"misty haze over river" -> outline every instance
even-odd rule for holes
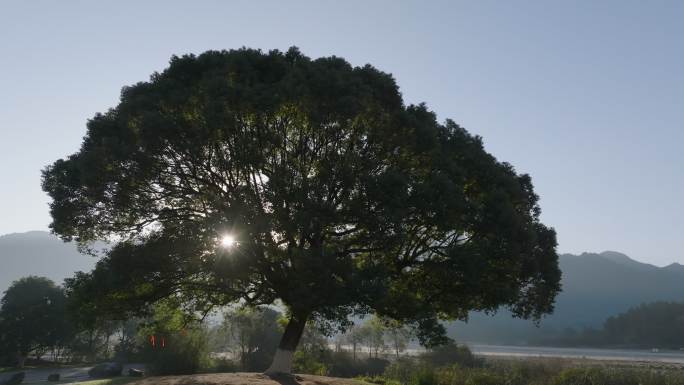
[[[656,352],[647,350],[606,349],[590,348],[570,348],[548,347],[520,346],[492,345],[468,344],[474,354],[485,356],[524,357],[568,358],[601,360],[620,361],[662,362],[667,363],[684,364],[684,351],[665,351],[661,350]]]

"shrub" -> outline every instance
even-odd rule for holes
[[[300,350],[295,353],[293,368],[295,372],[347,378],[362,376],[366,378],[373,378],[383,374],[390,363],[387,359],[375,358],[360,359],[354,360],[349,352],[332,352],[328,350],[320,351],[314,351]]]
[[[274,355],[271,351],[264,350],[259,349],[244,356],[244,363],[241,369],[242,371],[255,372],[261,372],[265,370],[269,367],[272,362]]]
[[[521,383],[513,382],[509,375],[493,368],[466,368],[456,364],[449,367],[443,367],[435,370],[435,383],[442,385],[528,385],[527,380]]]
[[[212,359],[211,368],[212,366],[213,371],[220,373],[233,373],[239,371],[239,364],[233,360],[223,357],[217,357]]]
[[[400,358],[390,364],[386,368],[383,375],[387,378],[399,381],[403,384],[409,383],[411,380],[413,375],[419,368],[418,363],[414,360],[410,358]]]
[[[193,329],[184,332],[180,332],[171,336],[165,338],[164,348],[160,347],[155,348],[147,347],[146,352],[148,357],[148,369],[150,373],[157,375],[164,375],[191,374],[196,373],[202,368],[208,367],[210,362],[208,352],[208,342],[204,330],[198,329]]]
[[[436,367],[445,366],[456,364],[467,367],[477,367],[482,365],[482,360],[475,357],[467,346],[454,343],[450,343],[435,348],[421,355],[420,359],[428,364]]]
[[[294,372],[299,373],[311,374],[318,375],[327,375],[328,371],[326,364],[320,360],[320,357],[307,351],[300,350],[295,352],[293,363],[293,368]]]
[[[368,375],[359,369],[358,361],[353,359],[351,354],[344,352],[334,352],[330,354],[331,360],[328,369],[329,376],[348,378],[360,376],[366,376]]]
[[[411,375],[410,385],[438,385],[437,377],[434,369],[429,367],[421,367]]]
[[[359,369],[366,375],[373,376],[377,376],[383,374],[387,367],[389,366],[390,362],[387,360],[379,358],[368,358],[368,359],[360,361],[360,365]]]
[[[356,377],[357,380],[368,383],[372,384],[385,385],[402,385],[400,382],[393,380],[380,376],[371,376],[373,377],[365,376],[359,376],[361,377]]]
[[[508,383],[507,378],[504,376],[498,375],[494,373],[483,371],[477,371],[470,374],[465,381],[465,385],[500,385]]]
[[[542,383],[546,383],[557,374],[567,367],[566,366],[569,362],[558,359],[549,359],[539,362],[513,362],[508,364],[506,372],[510,380],[510,385],[525,385],[531,382]]]
[[[464,385],[469,375],[469,369],[464,368],[458,365],[451,365],[453,366],[436,369],[437,382],[438,384],[459,385]]]
[[[561,371],[551,382],[552,385],[680,385],[684,384],[684,375],[679,371],[667,371],[648,369],[601,368],[572,368]]]

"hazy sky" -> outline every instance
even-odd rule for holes
[[[116,105],[121,87],[148,78],[152,72],[164,69],[171,55],[242,47],[285,50],[295,44],[309,57],[340,55],[355,65],[371,64],[395,76],[407,103],[426,102],[441,119],[452,118],[474,133],[483,136],[487,150],[532,176],[541,201],[544,222],[557,229],[561,252],[618,250],[640,260],[662,265],[675,261],[684,263],[681,241],[684,231],[684,1],[446,1],[110,1],[0,1],[0,234],[48,228],[47,196],[40,190],[40,170],[46,165],[79,149],[87,118]]]

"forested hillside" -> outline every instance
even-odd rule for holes
[[[34,275],[47,277],[59,284],[67,277],[72,276],[75,271],[89,271],[95,264],[96,258],[87,255],[79,254],[74,243],[65,243],[47,232],[35,231],[24,233],[17,233],[0,236],[0,293],[4,292],[9,286],[11,282],[25,276]]]
[[[451,331],[458,340],[489,343],[528,344],[550,343],[560,336],[579,332],[585,328],[600,328],[608,317],[615,316],[643,303],[659,301],[684,301],[684,267],[676,263],[662,268],[632,260],[624,254],[613,252],[598,253],[584,253],[580,255],[565,254],[560,256],[560,266],[563,273],[561,294],[557,297],[556,308],[552,315],[544,319],[538,329],[529,321],[512,319],[509,313],[503,311],[494,316],[490,316],[474,313],[467,324],[459,322],[451,325]]]

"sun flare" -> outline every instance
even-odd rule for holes
[[[228,234],[224,234],[221,238],[220,242],[222,247],[227,248],[231,248],[236,245],[236,241],[233,235]]]

